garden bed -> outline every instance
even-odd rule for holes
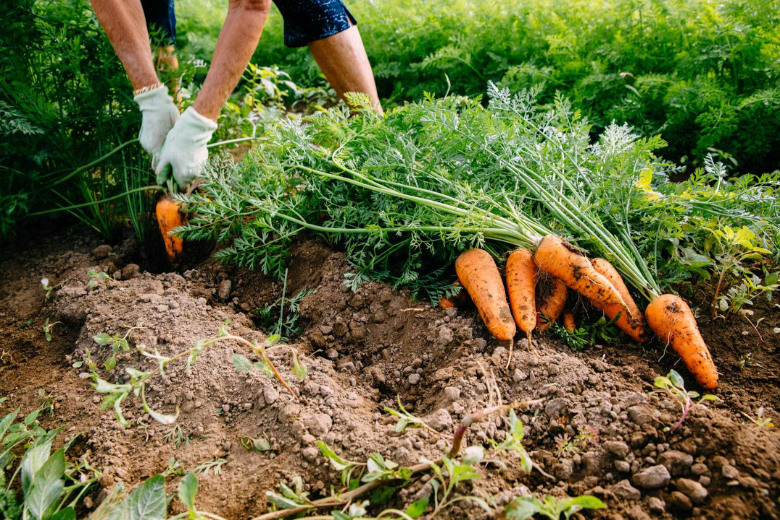
[[[186,472],[200,466],[198,508],[228,518],[250,518],[267,511],[266,493],[299,476],[313,499],[340,487],[339,475],[320,454],[315,441],[323,440],[346,459],[362,461],[375,452],[406,467],[425,457],[434,459],[449,448],[448,436],[466,415],[496,403],[524,402],[517,412],[525,425],[525,446],[533,460],[549,477],[536,470],[526,476],[513,452],[500,456],[507,469],[479,466],[480,479],[461,485],[459,493],[492,498],[498,507],[521,495],[596,495],[608,506],[587,516],[636,518],[682,516],[717,518],[776,518],[780,485],[780,438],[775,427],[758,427],[745,417],[765,406],[764,417],[775,418],[778,393],[778,313],[766,302],[753,307],[763,342],[746,320],[708,320],[707,291],[696,292],[691,306],[698,309],[699,324],[720,372],[719,402],[696,406],[678,431],[664,432],[679,419],[679,405],[664,394],[651,394],[654,378],[677,368],[691,390],[696,383],[658,341],[642,347],[632,343],[603,344],[579,354],[549,336],[538,337],[535,356],[523,341],[516,345],[507,369],[509,348],[489,336],[473,308],[441,310],[377,282],[365,282],[353,293],[344,283],[349,268],[343,254],[310,237],[294,244],[287,280],[287,297],[312,290],[300,303],[300,336],[290,340],[309,371],[302,383],[291,373],[289,352],[282,348],[269,355],[299,397],[295,401],[278,382],[258,372],[238,373],[231,360],[233,352],[253,357],[237,343],[225,342],[203,351],[188,375],[182,362],[166,368],[167,380],[157,378],[148,385],[148,403],[159,412],[181,412],[174,426],[162,426],[144,413],[137,398],[124,406],[130,428],[119,426],[112,410],[100,410],[101,397],[90,385],[85,366],[74,367],[89,352],[102,378],[117,383],[128,367],[151,369],[155,365],[134,350],[120,351],[114,371],[103,368],[111,347],[95,344],[94,335],[124,333],[133,326],[127,341],[169,357],[190,348],[198,340],[214,337],[227,320],[232,333],[253,341],[265,339],[258,310],[275,303],[282,294],[283,283],[255,272],[206,262],[182,272],[146,272],[148,263],[131,238],[108,246],[73,229],[38,231],[7,254],[2,264],[0,303],[0,382],[4,412],[19,407],[24,414],[38,407],[42,397],[51,397],[55,406],[39,419],[46,429],[65,424],[65,439],[82,432],[83,437],[68,454],[85,458],[104,473],[85,506],[95,507],[118,480],[131,487],[169,468],[173,460]],[[469,428],[466,446],[504,439],[506,423],[497,415]],[[395,433],[396,420],[383,407],[398,409],[397,401],[440,433],[418,428]],[[431,491],[418,479],[395,495],[389,506],[403,508]],[[468,500],[446,509],[438,518],[484,518],[485,513]],[[243,448],[241,438],[266,439],[270,449],[258,452]],[[174,469],[165,480],[169,491],[174,492],[181,476]],[[39,280],[45,276],[56,289],[48,300]],[[599,436],[586,443],[576,441],[581,430]],[[47,320],[55,325],[48,343],[42,330]],[[117,279],[95,279],[87,274],[94,269]],[[173,499],[171,511],[185,511],[181,501]],[[572,447],[558,452],[567,433]]]

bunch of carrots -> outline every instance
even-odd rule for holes
[[[471,249],[461,254],[455,264],[457,275],[461,284],[473,301],[488,330],[499,340],[513,341],[518,328],[527,335],[530,347],[533,330],[544,330],[561,315],[567,298],[567,288],[580,293],[611,320],[617,316],[615,324],[637,342],[649,341],[648,325],[657,336],[670,343],[703,388],[714,389],[718,383],[718,373],[708,349],[698,329],[694,316],[686,303],[676,295],[664,294],[654,299],[647,308],[643,316],[617,270],[607,261],[601,258],[591,260],[580,250],[559,236],[549,235],[542,238],[534,252],[527,249],[517,249],[508,256],[505,270],[506,290],[498,268],[492,256],[483,249]],[[539,270],[553,276],[552,292],[536,309],[536,284]],[[569,313],[564,320],[565,327],[570,330],[574,329],[573,316]]]
[[[391,263],[410,265],[419,261],[423,251],[462,252],[455,265],[461,284],[472,298],[491,334],[502,340],[513,340],[518,327],[528,336],[559,317],[568,289],[579,292],[637,341],[648,341],[652,332],[675,349],[701,385],[709,390],[718,386],[718,373],[688,305],[677,296],[663,294],[624,224],[603,213],[589,200],[589,162],[599,161],[592,148],[579,149],[554,133],[537,129],[537,121],[512,115],[523,103],[496,105],[487,110],[477,102],[464,106],[448,98],[407,105],[380,118],[368,109],[363,117],[349,118],[347,113],[333,110],[302,123],[291,121],[272,129],[264,145],[247,154],[241,171],[211,172],[203,194],[192,197],[199,209],[183,233],[198,237],[205,231],[222,239],[234,237],[233,244],[222,257],[248,263],[302,229],[331,236],[346,246],[349,257],[371,274],[392,269]],[[536,308],[536,281],[541,270],[554,280],[552,297]],[[489,250],[502,250],[507,246],[513,250],[506,265],[506,287]],[[592,259],[557,234],[561,229],[606,259]],[[626,284],[650,302],[643,314],[629,293]],[[304,188],[291,192],[284,184],[292,182]]]

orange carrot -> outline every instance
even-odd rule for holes
[[[566,311],[563,315],[563,325],[566,330],[573,333],[576,329],[576,325],[574,316],[571,311]]]
[[[445,309],[449,308],[458,307],[464,304],[468,301],[468,295],[466,291],[461,289],[458,293],[450,297],[446,297],[441,299],[438,305],[440,309]],[[456,280],[453,284],[454,287],[462,287],[459,281]]]
[[[456,307],[456,304],[453,297],[442,297],[438,305],[439,308],[444,309],[452,308]]]
[[[622,278],[613,265],[603,258],[596,258],[591,261],[593,266],[596,271],[608,279],[621,295],[626,305],[626,308],[616,304],[607,304],[593,303],[596,307],[603,311],[606,316],[611,320],[620,312],[620,316],[615,323],[619,328],[631,337],[638,342],[646,342],[649,338],[649,336],[644,318],[638,307],[629,292]]]
[[[651,328],[660,339],[671,344],[700,385],[706,389],[715,389],[718,384],[718,373],[708,349],[700,333],[691,310],[684,300],[674,295],[664,294],[657,298],[646,308],[645,315],[648,323]]]
[[[617,290],[605,277],[596,271],[590,261],[581,250],[562,238],[554,235],[548,235],[542,239],[534,255],[534,261],[538,268],[560,279],[570,288],[580,293],[593,302],[605,304],[617,304],[625,307],[625,303]]]
[[[530,345],[532,332],[536,326],[535,280],[537,271],[531,252],[525,249],[519,249],[510,254],[506,263],[506,284],[511,310],[517,325],[527,335]]]
[[[542,297],[541,301],[537,306],[537,330],[541,332],[548,329],[559,317],[563,309],[567,299],[568,289],[563,281],[554,277],[549,277],[549,282],[542,284],[541,288],[548,293]],[[537,290],[537,295],[541,292]]]
[[[488,330],[498,339],[507,341],[514,338],[516,331],[516,326],[509,308],[503,282],[495,262],[489,253],[480,249],[471,249],[461,254],[455,264],[456,272],[461,283],[474,302]]]
[[[171,262],[174,262],[183,249],[183,240],[179,237],[170,235],[169,232],[185,223],[180,210],[181,202],[172,200],[171,198],[166,196],[157,203],[156,210],[156,215],[167,253]]]
[[[537,305],[537,320],[538,324],[537,328],[540,332],[548,329],[557,320],[561,313],[567,300],[568,293],[568,289],[563,281],[554,277],[548,277],[549,281],[542,286],[542,290],[548,292]]]

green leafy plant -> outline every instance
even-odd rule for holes
[[[101,271],[99,272],[94,269],[90,269],[88,272],[89,279],[87,283],[87,287],[93,288],[97,286],[99,282],[104,281],[113,280],[110,275],[106,273]]]
[[[687,417],[694,404],[699,404],[708,401],[719,401],[719,398],[711,394],[704,394],[701,398],[699,393],[695,391],[688,391],[685,389],[684,382],[679,373],[672,369],[667,376],[660,376],[655,379],[654,385],[662,390],[651,392],[652,393],[663,391],[679,403],[681,410],[681,418],[671,428],[667,427],[663,430],[674,432],[680,427]],[[693,400],[698,398],[698,402]]]
[[[585,509],[605,509],[605,505],[601,500],[590,495],[585,495],[572,498],[561,498],[548,495],[542,500],[535,497],[518,497],[512,500],[505,508],[505,513],[507,520],[527,520],[538,514],[553,520],[559,520],[562,516],[568,520],[573,514]]]
[[[52,340],[51,330],[52,331],[54,326],[55,326],[62,323],[60,322],[54,322],[50,323],[49,318],[47,318],[43,327],[43,332],[48,343]]]
[[[180,425],[174,425],[169,429],[167,430],[164,436],[164,440],[169,443],[174,443],[178,447],[183,443],[189,447],[190,441],[190,434],[185,434],[183,430]]]
[[[31,518],[43,520],[75,520],[75,508],[100,477],[100,473],[93,469],[85,459],[75,462],[68,461],[65,454],[79,435],[74,436],[60,449],[52,453],[52,444],[62,428],[46,431],[38,425],[37,418],[44,409],[35,410],[17,422],[18,409],[0,418],[0,515],[13,520]],[[15,459],[21,451],[21,457],[9,479],[5,471],[13,468]],[[18,496],[16,489],[22,491]],[[19,476],[18,487],[16,481]]]
[[[737,288],[731,288],[727,296],[720,296],[720,291],[726,274],[734,268],[739,268],[746,260],[759,259],[764,255],[770,255],[771,251],[756,245],[757,234],[745,226],[736,230],[724,225],[723,229],[715,229],[714,234],[722,248],[724,252],[720,259],[722,265],[720,274],[713,298],[713,318],[719,308],[721,311],[738,312],[746,303],[752,305],[751,297],[759,289],[758,278],[754,276],[745,276],[741,285]],[[778,286],[776,274],[770,287],[760,287],[761,292],[769,292],[771,300],[771,291]]]
[[[582,449],[598,440],[598,434],[594,428],[587,425],[578,429],[577,435],[573,438],[567,433],[556,436],[555,440],[556,444],[556,454],[559,456],[577,453]]]
[[[93,337],[93,341],[100,346],[110,346],[112,350],[112,354],[105,360],[104,365],[107,370],[113,370],[115,367],[117,362],[116,357],[120,350],[125,352],[129,351],[129,344],[127,339],[133,330],[145,328],[141,326],[130,327],[122,337],[120,337],[119,332],[112,336],[106,333],[99,334]]]
[[[216,477],[222,473],[222,466],[226,465],[228,460],[221,458],[213,458],[200,464],[194,468],[193,472],[200,474],[208,475],[211,470]]]
[[[272,449],[271,445],[267,438],[263,436],[255,438],[243,436],[238,436],[239,441],[242,447],[248,451],[262,452],[271,451]]]
[[[420,418],[415,416],[406,410],[402,404],[400,399],[400,395],[397,395],[397,401],[399,410],[395,410],[389,407],[384,407],[384,411],[399,419],[394,428],[395,432],[402,432],[409,428],[423,428],[435,434],[435,435],[447,437],[447,436],[431,427]]]
[[[284,294],[275,302],[268,306],[251,311],[258,316],[262,324],[270,335],[278,335],[283,340],[298,336],[303,332],[300,322],[300,316],[299,312],[301,300],[314,291],[307,289],[302,289],[293,298],[285,298]],[[286,279],[287,271],[285,271],[285,277],[284,290],[286,290]]]
[[[741,412],[743,416],[750,420],[757,428],[761,428],[765,427],[770,428],[774,426],[774,425],[771,419],[767,417],[764,417],[764,407],[759,407],[756,412],[755,417],[743,412]]]

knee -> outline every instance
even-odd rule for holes
[[[230,0],[229,5],[229,9],[239,9],[247,11],[262,12],[267,13],[271,11],[272,0]]]

